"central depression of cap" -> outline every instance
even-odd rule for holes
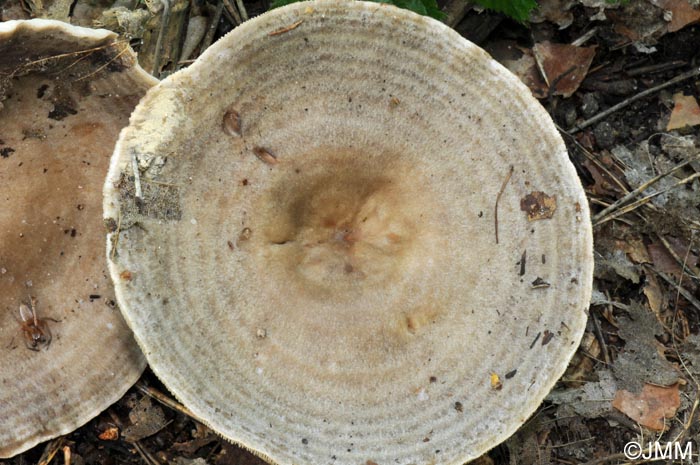
[[[181,401],[218,432],[274,462],[285,464],[378,464],[461,463],[495,446],[527,419],[561,375],[583,332],[591,285],[591,234],[586,200],[564,146],[548,116],[521,83],[478,48],[438,22],[376,3],[326,1],[291,5],[250,20],[210,48],[193,66],[166,79],[145,97],[117,145],[105,191],[105,219],[109,226],[108,253],[121,307],[154,371]]]

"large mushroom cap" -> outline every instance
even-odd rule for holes
[[[105,218],[123,226],[108,239],[111,269],[121,307],[153,369],[178,398],[221,434],[280,464],[459,464],[484,452],[514,432],[536,408],[564,370],[584,330],[592,277],[592,242],[586,198],[551,119],[520,82],[478,48],[438,22],[382,4],[331,0],[287,6],[247,22],[210,48],[192,67],[167,79],[147,93],[118,142],[105,190]]]
[[[139,376],[146,364],[117,308],[104,254],[104,227],[101,216],[102,186],[115,140],[139,99],[155,82],[136,65],[134,53],[110,31],[79,28],[55,21],[35,20],[0,23],[0,161],[0,191],[2,195],[0,225],[0,457],[8,457],[21,452],[42,441],[75,430],[120,397]]]

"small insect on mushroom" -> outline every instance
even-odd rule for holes
[[[27,348],[34,351],[38,351],[42,349],[48,349],[51,342],[52,338],[46,319],[41,319],[37,317],[35,306],[36,300],[30,296],[30,304],[20,303],[19,308],[20,317],[22,321],[21,328],[25,337],[25,344]]]

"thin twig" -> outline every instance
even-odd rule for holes
[[[578,440],[577,440],[562,444],[551,445],[552,450],[553,449],[572,446],[573,445],[592,441],[597,439],[594,437],[588,437],[590,438],[586,438]]]
[[[37,464],[38,465],[48,465],[53,459],[58,452],[63,446],[65,442],[65,437],[60,437],[49,442],[46,446]]]
[[[687,61],[678,60],[669,62],[651,65],[643,66],[632,69],[626,71],[626,74],[631,77],[644,74],[660,72],[678,68],[688,65]]]
[[[677,320],[678,308],[678,304],[681,293],[683,277],[685,273],[687,263],[692,247],[694,236],[691,232],[691,236],[682,265],[681,274],[678,283],[671,329],[671,340],[673,348],[681,365],[689,377],[695,384],[695,398],[691,409],[690,414],[681,431],[674,440],[675,443],[680,443],[684,441],[693,423],[694,418],[700,402],[700,384],[697,379],[687,366],[676,343],[675,336],[675,325]],[[668,247],[669,251],[672,248]]]
[[[557,85],[569,74],[575,70],[577,66],[572,66],[554,79],[551,84],[548,88],[547,95],[547,100],[550,101],[556,90]]]
[[[569,137],[572,142],[579,148],[587,159],[588,159],[597,166],[600,170],[611,178],[624,194],[628,192],[627,186],[620,180],[615,176],[599,161],[597,157],[587,150],[574,136],[570,134],[564,129],[555,123],[555,125],[560,132],[565,135]]]
[[[249,18],[245,7],[242,0],[235,0],[242,19],[243,21],[247,21]]]
[[[162,57],[164,36],[169,24],[171,11],[171,5],[170,0],[161,0],[163,7],[163,12],[161,18],[161,26],[157,37],[156,46],[153,59],[153,65],[151,73],[154,77],[160,78],[160,62]]]
[[[605,365],[609,365],[609,364],[602,360],[601,360],[586,350],[579,348],[579,350],[583,355],[596,362]]]
[[[590,314],[592,323],[593,321],[594,332],[600,346],[603,355],[604,361],[606,365],[610,365],[611,361],[610,360],[606,343],[604,339],[596,313],[592,311]]]
[[[688,160],[677,165],[669,171],[658,175],[652,178],[635,189],[628,193],[600,212],[594,215],[592,219],[594,223],[600,220],[619,207],[635,197],[654,184],[664,178],[674,173],[698,158],[693,158],[692,160]]]
[[[669,253],[688,275],[690,277],[695,280],[698,280],[698,273],[697,269],[691,270],[690,266],[687,262],[687,255],[685,259],[681,259],[666,238],[660,234],[657,233],[657,236]]]
[[[573,47],[574,46],[578,47],[582,45],[595,35],[597,33],[598,29],[597,27],[593,27],[593,28],[589,30],[581,36],[570,43]]]
[[[549,81],[548,77],[546,73],[539,53],[534,52],[535,49],[533,49],[533,56],[534,56],[537,68],[541,76],[548,88],[552,87]]]
[[[129,50],[129,48],[127,47],[123,47],[125,48],[107,62],[102,65],[94,71],[90,73],[75,80],[75,82],[77,82],[88,78],[100,72],[101,71]]]
[[[126,40],[118,40],[101,46],[83,50],[55,55],[50,56],[28,62],[22,65],[23,68],[30,67],[36,64],[41,64],[48,61],[67,57],[90,53],[104,49],[120,43],[129,42]]]
[[[223,16],[229,24],[233,26],[234,27],[238,25],[237,21],[235,19],[231,14],[228,9],[229,8],[224,8],[223,11]]]
[[[60,74],[64,73],[71,68],[90,56],[89,54],[84,54],[75,60],[69,65],[62,69],[52,72],[50,73],[53,74]]]
[[[610,203],[604,202],[599,200],[595,198],[589,197],[589,201],[591,204],[595,204],[600,205],[604,207],[606,207],[610,206]],[[634,224],[632,221],[622,218],[617,217],[616,220],[619,222],[621,222],[630,226],[633,226]],[[646,217],[645,219],[641,214],[639,216],[645,221],[646,221]],[[591,196],[591,194],[587,192],[587,195]]]
[[[200,55],[210,46],[213,41],[214,36],[218,27],[223,10],[224,7],[223,0],[219,0],[217,4],[216,9],[206,34],[202,42],[201,48]]]
[[[664,193],[663,191],[661,192],[657,192],[650,195],[642,198],[628,205],[624,206],[618,210],[610,214],[602,219],[598,221],[593,223],[593,227],[597,227],[609,221],[617,219],[622,216],[635,210],[643,205],[647,204],[655,197]]]
[[[608,322],[617,329],[619,329],[619,326],[616,321],[614,315],[614,310],[615,306],[613,302],[610,297],[610,294],[608,290],[605,290],[605,295],[607,302],[606,309],[607,313],[602,315]],[[629,313],[629,307],[627,306],[623,309]],[[623,303],[619,305],[624,305]]]
[[[230,1],[231,0],[223,0],[225,6],[227,11],[232,17],[237,26],[238,25],[242,23],[242,19],[236,9]]]
[[[685,184],[695,179],[700,178],[700,173],[696,173],[690,176],[689,176],[669,187],[663,190],[650,194],[626,206],[596,222],[594,222],[594,226],[598,226],[606,222],[628,213],[645,204],[646,204],[655,197],[662,195],[681,185]]]
[[[697,411],[698,407],[700,404],[700,391],[698,390],[698,386],[696,383],[696,394],[694,402],[689,416],[687,421],[685,422],[682,430],[674,440],[673,443],[680,443],[684,442],[691,427]],[[689,375],[691,373],[688,371]]]
[[[597,306],[602,305],[607,305],[627,311],[629,310],[629,306],[625,304],[618,302],[610,300],[600,300],[595,302],[596,307]]]
[[[603,201],[592,197],[589,199],[590,203],[606,207],[610,206],[611,204],[608,202]],[[592,195],[590,192],[586,192],[589,196]]]
[[[160,463],[151,455],[149,451],[142,446],[139,441],[135,441],[133,444],[140,456],[145,461],[147,465],[160,465]]]
[[[186,407],[157,390],[147,385],[141,381],[138,381],[135,385],[136,388],[144,394],[156,400],[162,404],[198,422],[205,423]]]
[[[511,178],[514,171],[514,167],[515,166],[511,165],[508,173],[505,178],[501,187],[497,195],[494,210],[494,216],[495,236],[496,244],[500,243],[499,242],[498,227],[498,205],[501,197],[508,183]]]
[[[675,282],[672,278],[665,273],[647,264],[646,267],[650,269],[659,276],[665,281],[672,286],[677,288],[677,292],[681,295],[697,309],[700,313],[700,302],[688,291],[679,284]]]
[[[685,73],[681,74],[670,80],[664,83],[641,92],[625,100],[592,117],[585,121],[575,125],[568,130],[569,133],[573,134],[597,122],[615,112],[626,107],[632,103],[665,88],[696,76],[700,74],[700,67],[699,67]]]

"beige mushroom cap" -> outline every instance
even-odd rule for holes
[[[156,81],[137,67],[133,51],[111,31],[77,28],[54,20],[11,21],[0,25],[0,163],[0,327],[0,459],[15,455],[40,442],[75,430],[119,398],[138,378],[146,363],[117,308],[104,254],[104,226],[101,216],[102,186],[115,140],[139,99]],[[32,299],[36,299],[33,316],[30,309]]]
[[[110,265],[120,305],[155,373],[193,412],[226,437],[279,464],[460,464],[481,454],[512,434],[532,413],[563,372],[583,333],[592,282],[592,236],[586,199],[564,145],[548,115],[522,84],[483,51],[440,23],[384,4],[333,0],[289,5],[248,21],[213,46],[191,67],[166,79],[147,94],[119,139],[105,189],[105,214],[109,222],[121,217],[122,231],[109,237]],[[140,164],[141,201],[135,201],[134,161]]]

